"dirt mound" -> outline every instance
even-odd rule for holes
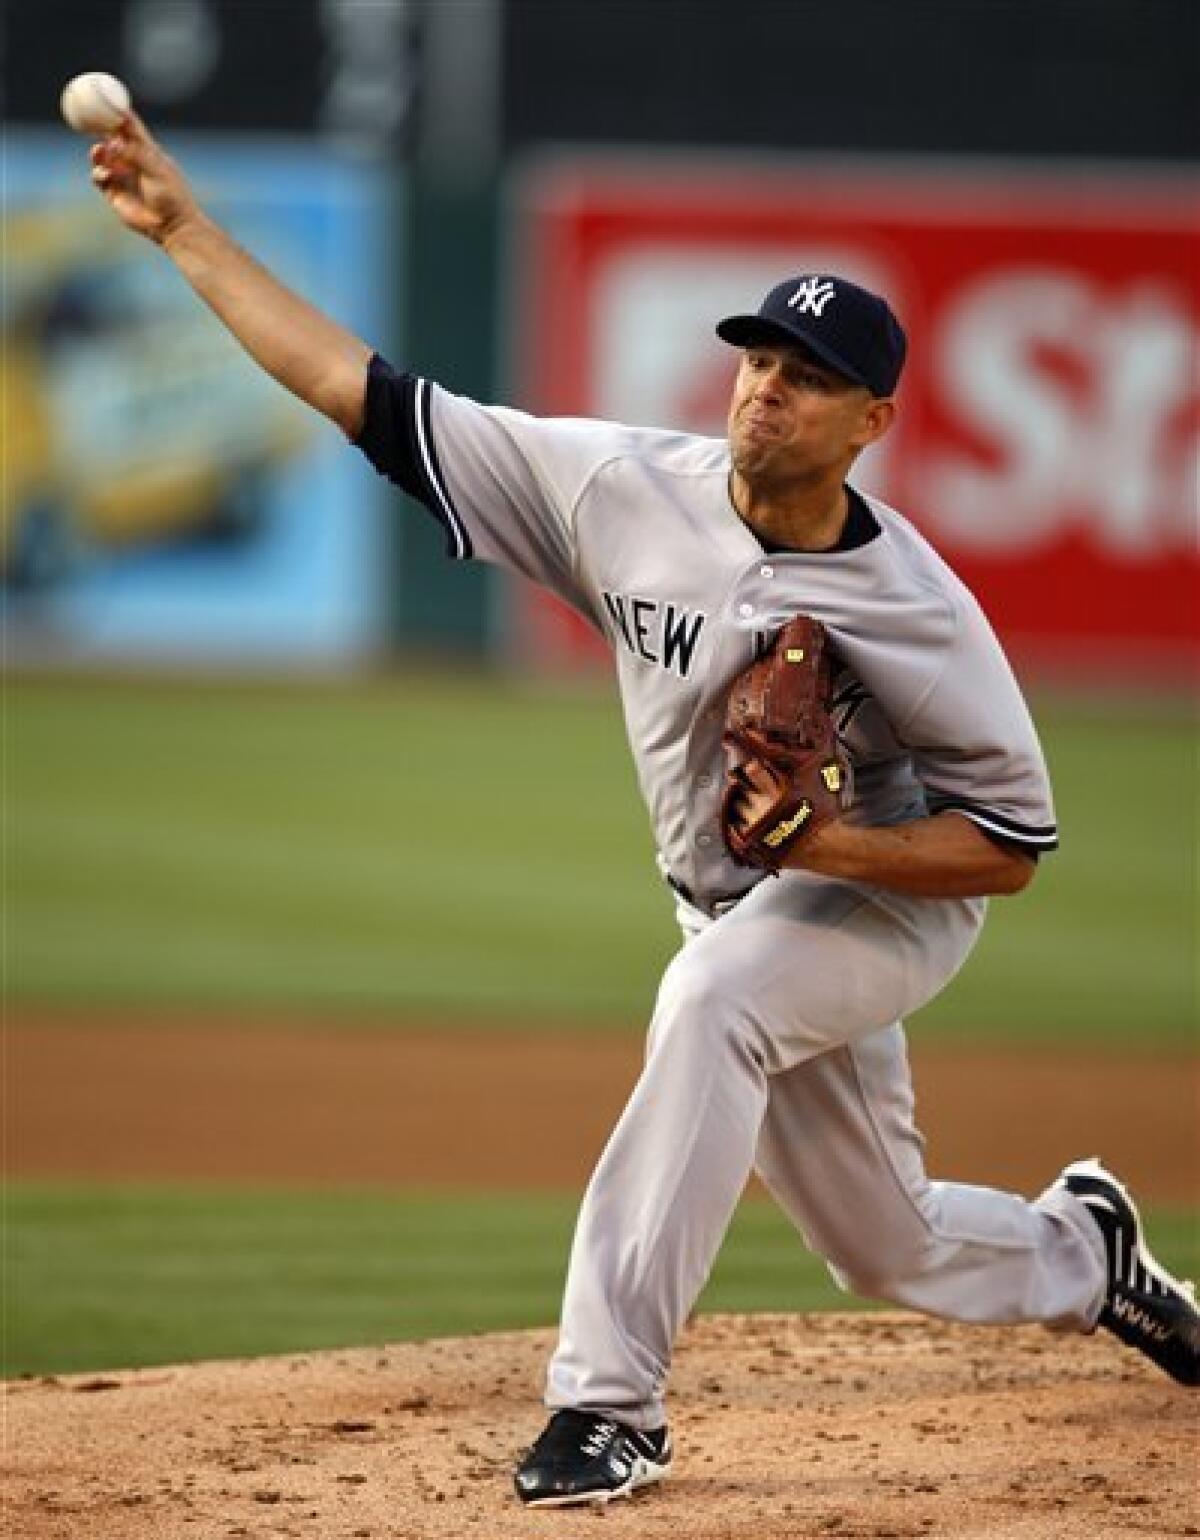
[[[969,1329],[889,1315],[702,1317],[683,1336],[673,1377],[672,1417],[679,1450],[668,1484],[605,1510],[524,1513],[511,1493],[510,1470],[517,1451],[542,1425],[537,1395],[551,1333],[520,1333],[303,1356],[11,1383],[8,1392],[5,1474],[7,1532],[27,1540],[198,1540],[290,1536],[311,1540],[519,1540],[523,1537],[702,1540],[831,1540],[835,1537],[935,1536],[1031,1539],[1200,1536],[1195,1474],[1198,1401],[1109,1340],[1053,1336],[1039,1328]]]

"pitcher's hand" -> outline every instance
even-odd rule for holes
[[[119,219],[131,230],[162,246],[174,229],[200,216],[200,209],[185,177],[171,158],[159,146],[136,113],[130,111],[114,133],[91,147],[92,179]]]

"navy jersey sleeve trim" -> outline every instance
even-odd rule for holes
[[[411,373],[395,371],[378,353],[372,357],[368,371],[363,429],[354,442],[377,470],[414,497],[439,521],[446,533],[448,554],[455,559],[469,559],[474,553],[468,529],[455,508],[441,470],[431,426],[432,383]]]
[[[467,527],[454,507],[440,467],[431,424],[431,408],[432,386],[428,380],[414,378],[416,405],[414,416],[420,468],[431,495],[423,500],[447,530],[448,554],[457,559],[469,559],[474,552]]]
[[[930,814],[953,810],[970,819],[998,843],[1015,846],[1032,853],[1055,850],[1058,846],[1057,825],[1029,825],[963,799],[933,794],[927,799]]]

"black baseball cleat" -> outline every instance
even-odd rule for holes
[[[586,1503],[602,1504],[629,1495],[638,1488],[665,1479],[673,1457],[668,1428],[645,1433],[597,1414],[568,1409],[555,1412],[541,1435],[522,1460],[514,1476],[517,1494],[528,1507],[561,1507]]]
[[[1098,1321],[1126,1344],[1139,1350],[1180,1383],[1189,1386],[1200,1385],[1200,1317],[1193,1285],[1174,1278],[1154,1259],[1147,1245],[1138,1212],[1128,1191],[1096,1159],[1088,1159],[1068,1165],[1055,1185],[1068,1191],[1087,1207],[1104,1238],[1108,1272],[1108,1287]]]

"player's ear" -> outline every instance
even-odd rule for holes
[[[861,447],[865,447],[881,438],[891,426],[895,418],[896,408],[894,398],[868,396],[863,409],[859,438]]]

